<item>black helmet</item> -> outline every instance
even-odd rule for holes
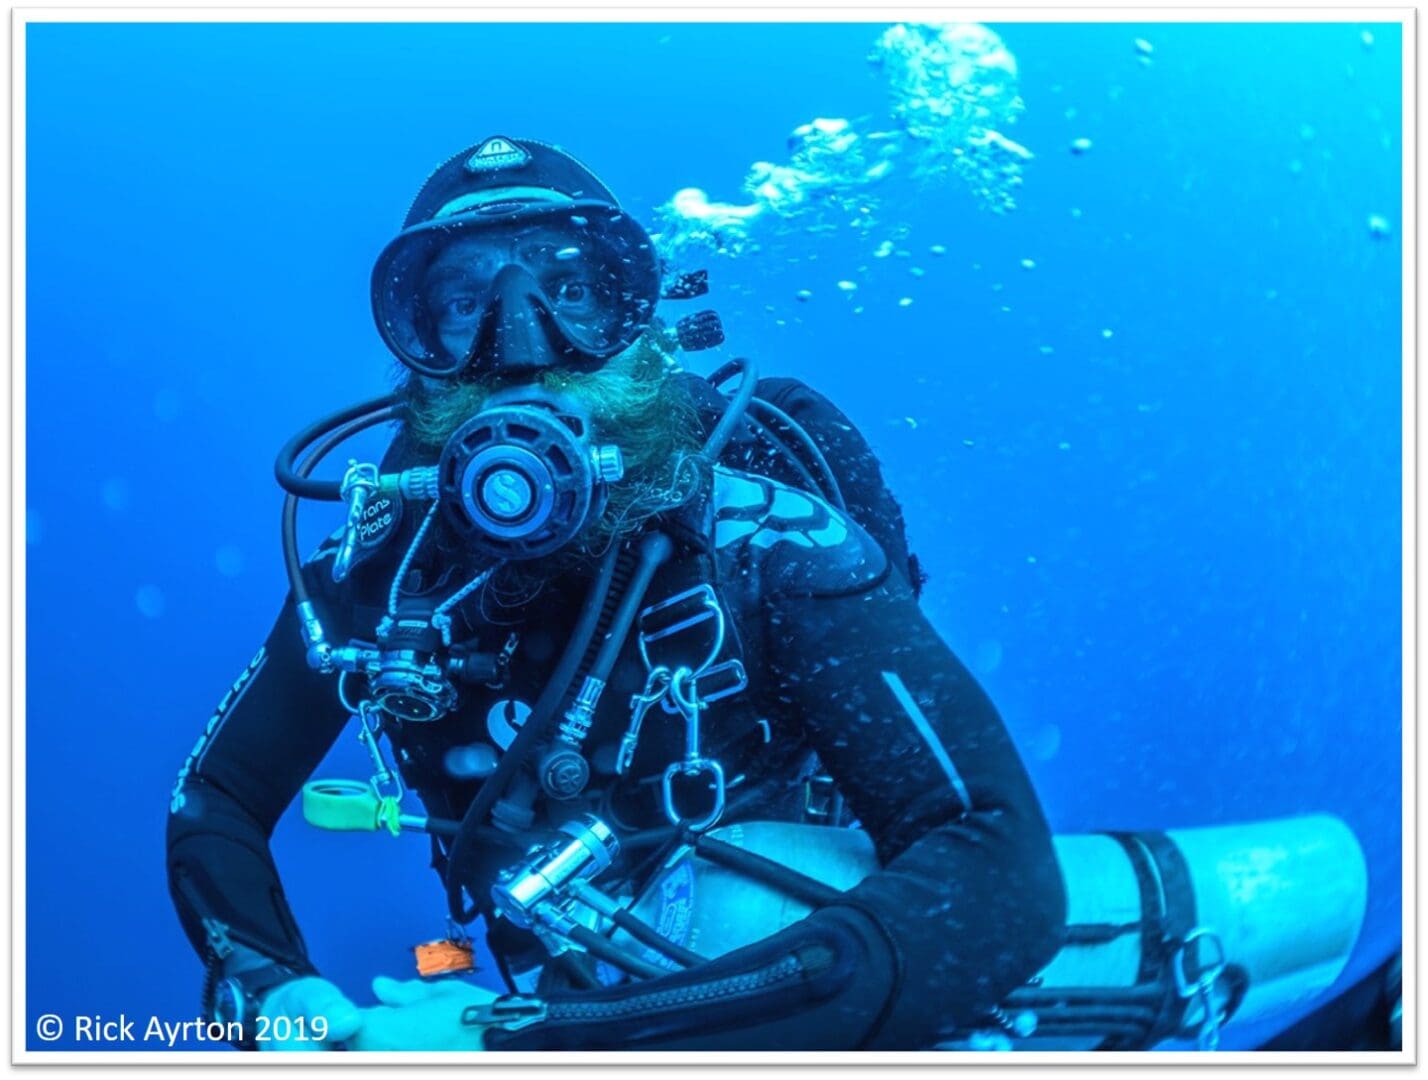
[[[591,371],[633,343],[651,323],[660,288],[660,265],[647,232],[621,210],[612,193],[583,165],[558,147],[496,135],[460,153],[437,168],[418,193],[398,235],[379,255],[372,276],[372,302],[378,329],[387,345],[408,367],[431,376],[454,376],[466,370],[532,370],[560,366]]]

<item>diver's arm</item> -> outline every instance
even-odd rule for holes
[[[613,989],[550,997],[544,1020],[519,1030],[488,1029],[488,1048],[851,1049],[920,1049],[934,1044],[946,1029],[986,1023],[985,1012],[1052,958],[1060,944],[1065,911],[1064,889],[1045,820],[1015,749],[991,703],[921,614],[903,577],[888,571],[880,552],[855,528],[850,537],[868,548],[811,563],[799,558],[759,571],[775,592],[767,607],[767,649],[780,711],[797,719],[876,845],[882,868],[832,904],[764,940],[685,972]]]
[[[316,971],[288,905],[268,844],[277,820],[335,740],[347,717],[337,698],[333,682],[308,668],[291,595],[264,646],[224,697],[183,766],[171,796],[167,832],[167,857],[170,892],[187,936],[209,968],[210,979],[276,961],[304,974]]]
[[[874,841],[881,868],[845,894],[849,905],[875,922],[891,945],[897,973],[883,1011],[860,1045],[888,1049],[931,1045],[940,1031],[986,1023],[986,1012],[1053,958],[1064,939],[1065,892],[1048,825],[1019,755],[991,701],[929,623],[900,574],[893,572],[873,591],[786,599],[772,614],[769,639],[784,703],[801,720],[811,742],[860,824]]]

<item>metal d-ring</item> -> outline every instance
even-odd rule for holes
[[[667,767],[663,776],[663,794],[665,815],[673,826],[687,825],[692,832],[705,832],[719,821],[725,809],[726,787],[722,765],[713,759],[700,758],[673,763]],[[675,802],[672,784],[675,775],[694,777],[707,772],[713,777],[714,803],[708,814],[696,821],[691,821],[680,814]]]
[[[1173,959],[1172,970],[1178,995],[1187,1002],[1196,998],[1200,1001],[1203,1013],[1197,1035],[1199,1049],[1210,1052],[1218,1048],[1220,1017],[1214,1001],[1214,989],[1226,966],[1226,958],[1222,941],[1213,930],[1203,927],[1195,927],[1184,939]],[[1191,980],[1185,970],[1191,948],[1198,940],[1213,946],[1214,959],[1203,967],[1198,978]]]

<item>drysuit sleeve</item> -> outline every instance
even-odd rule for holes
[[[784,495],[785,516],[773,536],[768,516],[756,527],[742,573],[758,578],[765,605],[765,704],[802,731],[875,844],[880,868],[840,899],[764,940],[680,973],[608,990],[551,997],[544,1021],[514,1032],[488,1030],[488,1047],[725,1049],[926,1049],[954,1031],[989,1025],[988,1010],[1052,959],[1064,936],[1065,892],[1047,824],[1012,741],[990,700],[920,612],[909,585],[861,529],[821,507],[796,506]]]
[[[333,682],[308,667],[291,594],[264,645],[224,696],[182,766],[170,799],[167,829],[167,867],[171,895],[188,938],[214,975],[214,933],[228,936],[237,954],[219,965],[227,973],[271,958],[304,972],[315,972],[283,891],[268,844],[276,822],[337,737],[347,717],[338,700]]]

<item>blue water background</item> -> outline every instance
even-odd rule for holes
[[[930,577],[925,603],[943,634],[988,687],[1023,750],[1056,830],[1179,827],[1327,810],[1349,821],[1369,856],[1370,908],[1345,984],[1378,963],[1399,941],[1401,855],[1401,77],[1398,27],[1348,25],[1011,25],[997,27],[1019,60],[1026,113],[1008,133],[1034,150],[1014,214],[997,217],[952,183],[911,203],[906,257],[870,258],[872,244],[851,233],[818,237],[738,263],[712,262],[730,348],[695,360],[703,371],[734,351],[814,383],[846,410],[876,445]],[[27,993],[29,1014],[195,1017],[201,972],[172,914],[163,876],[163,823],[175,775],[219,698],[265,637],[284,592],[272,458],[283,439],[314,416],[384,390],[392,365],[370,322],[367,274],[426,171],[462,146],[495,132],[560,142],[588,160],[642,220],[683,185],[732,200],[751,161],[784,159],[786,133],[812,116],[886,116],[886,86],[863,60],[880,26],[174,26],[32,25],[27,29]],[[318,834],[290,812],[273,840],[288,892],[318,965],[365,1003],[371,974],[410,972],[409,945],[441,934],[444,903],[420,839]],[[362,753],[349,733],[321,773],[364,776]],[[329,507],[304,517],[305,549],[335,523]],[[1226,1046],[1249,1046],[1275,1024],[1227,1035]],[[1153,64],[1138,63],[1134,38],[1154,42]],[[1368,215],[1385,215],[1392,235],[1371,237]]]

